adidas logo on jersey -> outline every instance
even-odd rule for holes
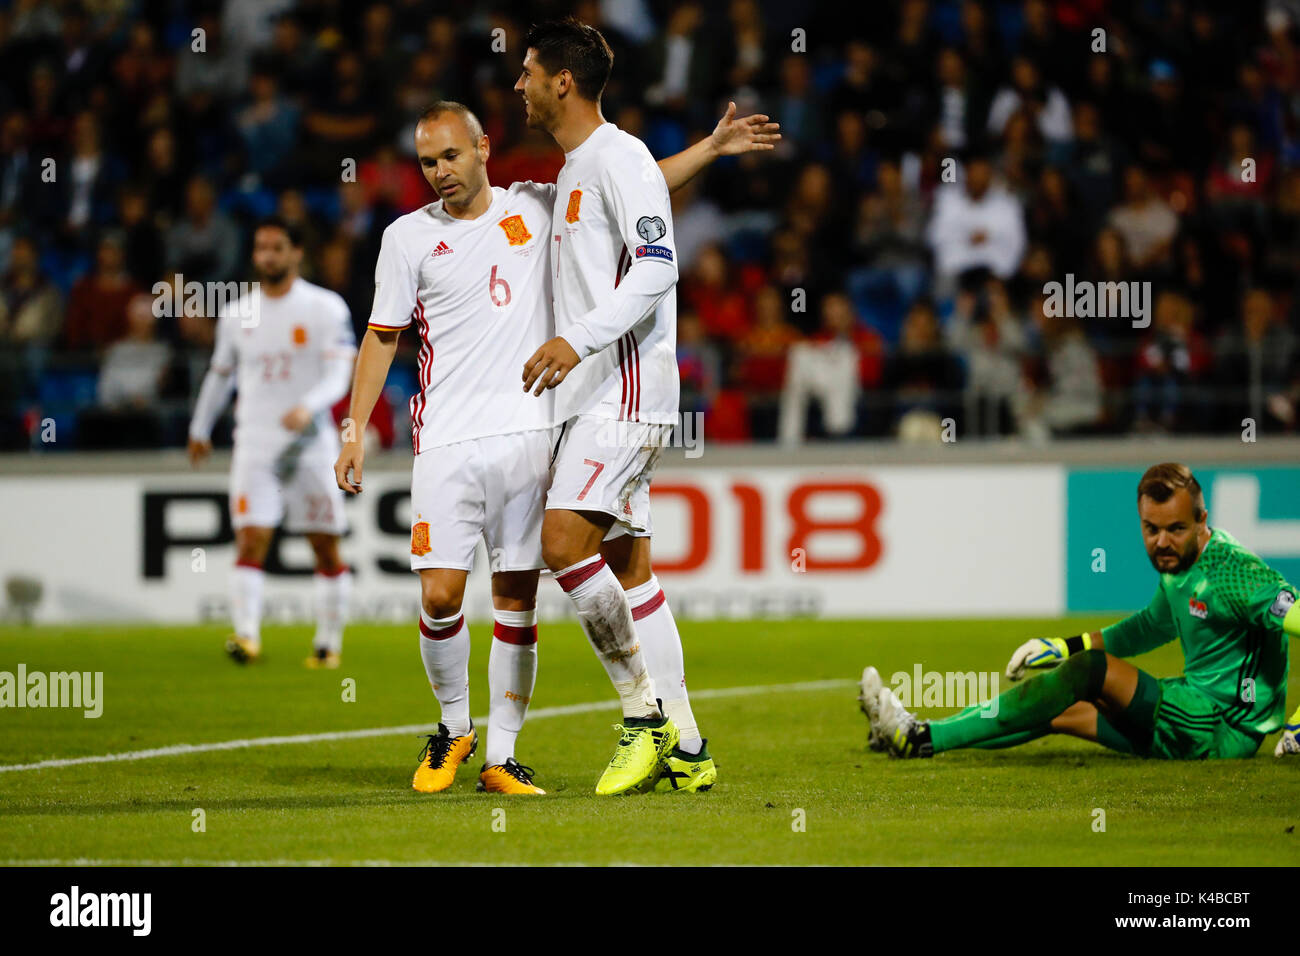
[[[451,254],[454,250],[443,241],[440,241],[438,245],[432,252],[431,257],[437,257],[447,254]]]

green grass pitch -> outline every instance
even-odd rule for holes
[[[592,791],[616,738],[617,709],[603,672],[574,623],[543,625],[538,685],[518,754],[550,793],[544,798],[508,798],[473,791],[480,757],[472,758],[449,793],[423,796],[409,787],[421,742],[412,732],[255,746],[0,773],[0,862],[24,862],[573,864],[1300,865],[1300,760],[1272,758],[1273,737],[1253,760],[1172,764],[1116,755],[1080,741],[1051,736],[1014,750],[953,752],[928,761],[898,762],[868,751],[854,683],[864,664],[875,663],[886,677],[920,662],[927,670],[996,671],[1022,639],[1106,623],[1082,617],[1071,621],[868,621],[685,622],[682,627],[697,718],[720,768],[720,784],[709,794],[597,798]],[[243,669],[221,656],[222,628],[0,628],[0,670],[103,671],[105,708],[98,720],[60,709],[0,709],[0,765],[192,744],[435,724],[437,709],[420,665],[414,627],[350,626],[340,671],[306,671],[309,627],[266,627],[264,662]],[[473,626],[471,701],[475,715],[487,712],[486,667],[490,626]],[[1182,659],[1175,644],[1137,662],[1159,676],[1178,674]],[[355,702],[344,701],[344,679],[355,681]],[[1097,808],[1105,812],[1105,832],[1094,830]],[[205,829],[195,833],[195,809],[203,809]],[[1289,704],[1294,707],[1300,682],[1292,678]]]

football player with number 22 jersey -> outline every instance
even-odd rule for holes
[[[414,324],[419,334],[418,392],[411,400],[414,463],[411,492],[411,566],[421,577],[420,649],[427,676],[442,711],[437,733],[428,735],[412,785],[422,793],[450,788],[460,765],[478,750],[479,739],[470,717],[468,678],[469,631],[461,608],[478,540],[486,544],[492,578],[494,635],[489,656],[489,723],[479,790],[540,795],[532,769],[516,761],[515,746],[533,693],[537,664],[536,588],[542,566],[541,528],[555,450],[556,416],[553,396],[535,397],[521,391],[515,376],[539,343],[553,336],[551,222],[556,186],[531,182],[492,187],[485,171],[491,147],[475,115],[462,104],[444,101],[429,106],[416,125],[415,143],[422,171],[440,199],[396,220],[385,231],[377,264],[374,305],[357,364],[350,419],[356,441],[345,442],[334,469],[339,487],[354,495],[361,492],[364,454],[360,439],[388,372],[401,330]],[[749,147],[762,123],[728,117],[710,139],[664,161],[671,175],[683,183],[716,155]]]
[[[259,658],[265,558],[276,526],[305,534],[315,555],[315,601],[317,625],[309,668],[338,668],[351,587],[351,573],[339,556],[339,538],[347,529],[343,496],[332,480],[331,465],[340,447],[329,410],[347,394],[356,348],[349,310],[339,294],[305,281],[297,274],[303,251],[296,228],[272,216],[255,227],[252,258],[258,287],[218,312],[212,363],[200,390],[189,432],[189,456],[197,466],[211,450],[210,433],[237,382],[238,394],[230,499],[237,555],[231,586],[234,633],[226,642],[226,652],[241,664]]]

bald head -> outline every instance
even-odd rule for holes
[[[426,109],[417,123],[415,135],[416,152],[423,174],[443,201],[445,211],[458,218],[475,218],[490,202],[486,166],[489,155],[489,142],[477,117],[465,105],[441,100]]]
[[[467,135],[473,143],[477,143],[484,135],[483,127],[475,114],[467,107],[460,103],[452,101],[438,101],[428,107],[421,115],[417,123],[417,129],[427,121],[437,121],[449,116],[458,118],[464,126]]]

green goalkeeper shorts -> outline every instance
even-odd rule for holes
[[[1182,760],[1247,758],[1255,755],[1264,738],[1251,734],[1227,722],[1223,717],[1223,707],[1211,697],[1188,683],[1185,677],[1158,679],[1159,698],[1155,708],[1148,757]]]

